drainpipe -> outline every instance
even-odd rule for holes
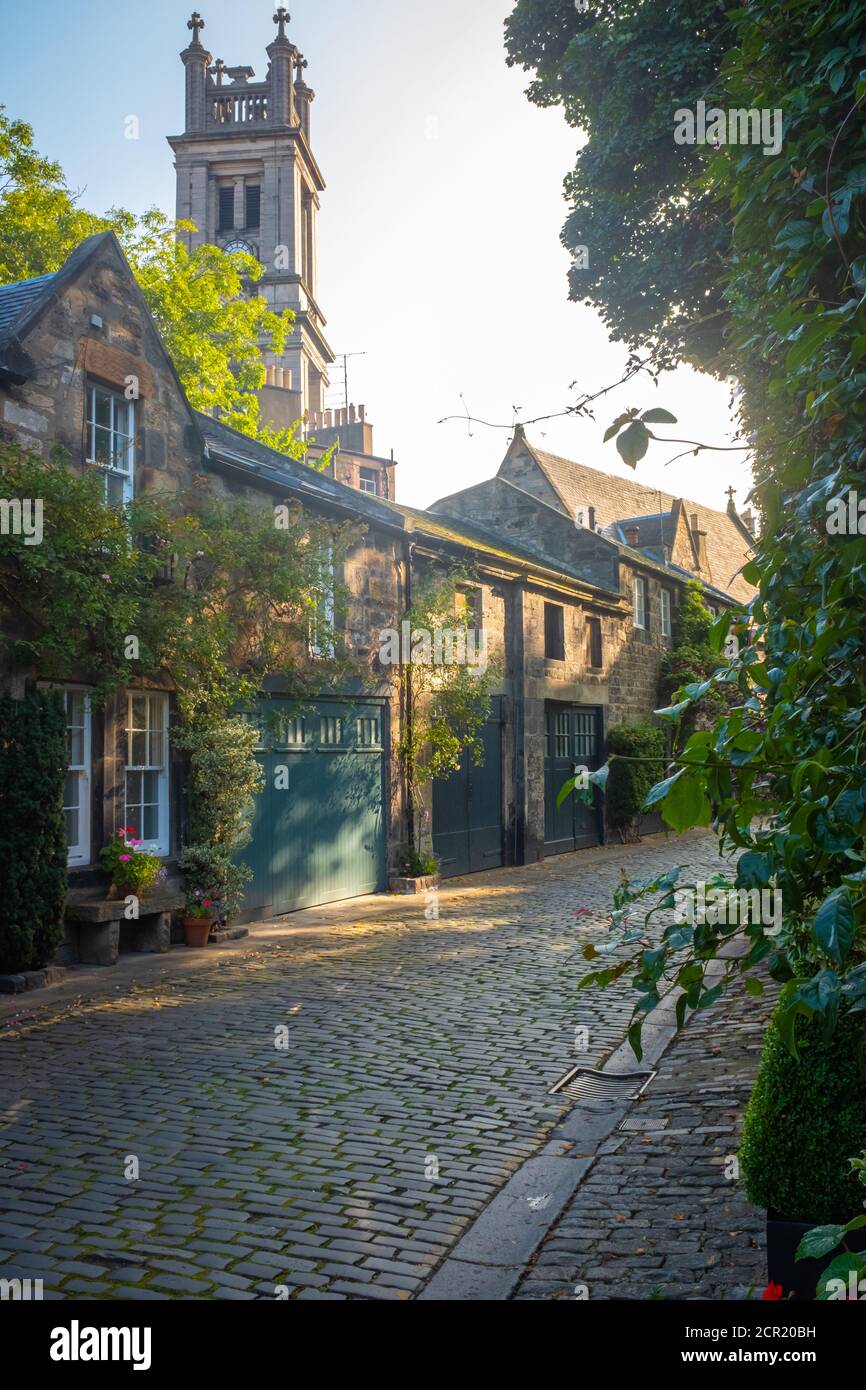
[[[525,670],[524,615],[524,593],[519,580],[514,583],[512,591],[511,634],[510,648],[513,698],[513,746],[514,814],[513,863],[517,865],[526,863],[526,825],[525,820],[526,798],[525,696],[524,674]]]
[[[403,774],[406,797],[406,818],[408,842],[410,847],[415,847],[414,784],[413,770],[411,754],[414,716],[411,677],[411,661],[407,678],[405,671],[401,629],[400,662],[402,697],[402,705],[401,716],[404,721],[405,740],[408,751],[403,758]],[[406,612],[412,608],[412,562],[415,546],[408,538],[404,542],[404,597]]]

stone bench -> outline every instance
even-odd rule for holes
[[[65,913],[69,942],[75,959],[82,964],[109,966],[117,964],[120,950],[121,927],[128,928],[132,952],[165,953],[170,947],[172,914],[184,905],[184,896],[179,893],[163,892],[139,899],[139,918],[127,919],[125,899],[97,899],[84,897],[68,900]]]

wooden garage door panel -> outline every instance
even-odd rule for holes
[[[449,778],[433,783],[433,850],[440,859],[442,876],[446,878],[500,866],[503,862],[501,701],[496,699],[491,718],[479,733],[484,746],[484,763],[476,767],[467,753],[459,770]]]
[[[382,731],[383,710],[377,706],[323,705],[305,714],[303,731],[292,726],[293,742],[267,749],[259,755],[267,782],[257,801],[253,826],[253,840],[242,856],[255,874],[246,891],[243,913],[247,918],[259,911],[279,914],[377,891],[384,887],[385,867]]]

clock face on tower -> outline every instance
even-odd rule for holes
[[[256,257],[256,249],[248,242],[241,239],[234,239],[225,243],[223,247],[224,252],[228,254],[235,253],[244,253]]]

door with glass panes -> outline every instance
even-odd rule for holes
[[[573,794],[557,807],[557,799],[562,786],[581,766],[594,771],[602,765],[604,756],[601,709],[594,708],[547,701],[545,712],[545,852],[549,855],[568,852],[602,843],[603,833],[601,798],[596,789],[590,787],[587,804]]]

